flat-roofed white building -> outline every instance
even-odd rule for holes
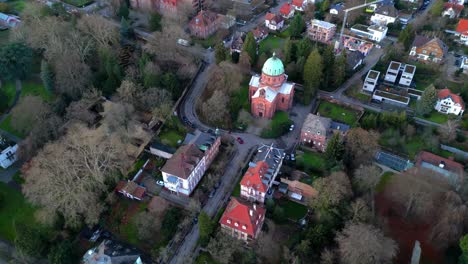
[[[388,27],[384,26],[374,25],[368,26],[360,24],[357,24],[352,27],[351,28],[351,32],[361,37],[365,38],[378,42],[382,41],[386,36],[388,29]]]
[[[399,81],[399,85],[406,86],[410,86],[416,70],[416,66],[406,64],[403,69],[402,74]]]
[[[384,80],[387,82],[394,83],[395,83],[399,72],[400,71],[401,63],[393,61],[391,61],[386,73]]]
[[[380,73],[379,71],[370,70],[367,75],[365,79],[363,87],[363,91],[372,93],[375,89],[379,79]]]

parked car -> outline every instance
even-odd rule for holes
[[[237,136],[237,140],[239,144],[244,144],[244,140],[242,138],[238,137]]]
[[[100,229],[99,229],[95,231],[89,240],[92,242],[96,242],[99,238],[101,235],[102,230]]]
[[[157,184],[161,186],[164,186],[164,182],[160,180],[159,180],[155,182],[157,183]]]
[[[293,131],[295,127],[295,126],[296,125],[292,124],[289,129],[289,131]]]
[[[218,189],[220,187],[221,183],[221,181],[218,181],[214,186],[215,189]]]
[[[271,195],[273,192],[274,191],[270,188],[267,192],[267,195]]]
[[[196,224],[198,223],[198,218],[196,215],[193,219],[193,223]]]
[[[295,161],[295,154],[293,153],[291,153],[290,159],[291,161]]]
[[[209,194],[209,198],[213,198],[216,192],[216,189],[213,189]]]
[[[184,116],[183,118],[183,122],[186,123],[190,122],[189,121],[188,118]]]

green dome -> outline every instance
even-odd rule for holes
[[[262,69],[262,72],[267,75],[272,76],[278,76],[284,74],[284,66],[280,59],[275,56],[275,53],[273,53],[273,56],[266,61]]]

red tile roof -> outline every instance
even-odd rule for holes
[[[193,17],[190,23],[193,26],[203,27],[202,28],[208,27],[215,22],[218,17],[218,15],[217,14],[210,11],[202,10],[194,17]]]
[[[446,89],[439,90],[438,94],[438,98],[440,99],[444,99],[450,97],[455,103],[460,104],[462,109],[464,110],[465,108],[464,103],[462,99],[459,95],[452,93],[448,88],[444,88]]]
[[[130,194],[130,195],[139,199],[142,199],[144,196],[146,190],[144,187],[140,186],[134,182],[132,181],[126,182],[128,181],[119,181],[115,189],[115,191],[120,192],[126,194]]]
[[[426,151],[421,151],[418,155],[416,161],[416,166],[419,167],[423,161],[424,162],[431,164],[435,166],[439,166],[443,161],[444,164],[444,170],[446,170],[457,174],[461,177],[463,177],[464,166],[461,164],[450,159],[445,158]]]
[[[262,181],[262,180],[268,169],[268,165],[267,163],[263,161],[258,161],[260,162],[257,162],[255,167],[249,167],[245,174],[244,175],[240,183],[241,186],[245,186],[249,188],[253,188],[261,192],[265,193],[267,190],[268,186],[265,185]]]
[[[468,19],[460,19],[456,29],[456,32],[460,33],[464,35],[468,35]]]
[[[444,6],[444,10],[451,8],[452,8],[458,12],[456,13],[460,13],[464,8],[464,6],[462,5],[456,4],[458,3],[445,3]]]
[[[276,15],[272,13],[267,13],[265,17],[265,20],[272,20]]]
[[[234,197],[232,197],[223,214],[219,222],[220,224],[246,233],[255,239],[255,235],[262,226],[266,210],[262,206],[249,203]]]
[[[280,9],[280,13],[285,16],[288,16],[290,13],[292,9],[292,7],[289,3],[285,3],[285,5],[284,3]]]
[[[292,3],[293,6],[302,7],[304,2],[304,0],[293,0]]]
[[[161,171],[165,172],[172,175],[185,179],[187,179],[204,155],[202,151],[197,147],[193,144],[188,144],[190,145],[185,145],[180,147],[174,154],[165,164],[161,169]]]

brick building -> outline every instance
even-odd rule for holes
[[[311,40],[320,42],[328,44],[330,43],[334,36],[336,31],[336,25],[328,22],[315,19],[313,19],[307,30],[308,36],[309,36]]]
[[[289,110],[292,106],[294,94],[294,88],[295,84],[291,82],[287,82],[287,76],[285,73],[283,64],[280,59],[274,55],[266,61],[263,67],[261,76],[256,75],[252,76],[249,85],[249,96],[251,104],[251,112],[253,116],[263,118],[271,119],[276,111],[277,110],[285,111]]]
[[[206,38],[210,36],[216,32],[220,28],[221,22],[221,17],[217,14],[210,11],[202,10],[189,22],[189,28],[191,35],[200,38]]]
[[[130,4],[132,8],[141,10],[146,11],[158,11],[164,14],[175,14],[179,11],[184,11],[188,8],[183,7],[185,6],[192,7],[194,12],[196,12],[204,7],[204,0],[130,0]]]
[[[320,151],[325,151],[328,141],[334,133],[339,133],[344,136],[350,127],[348,125],[336,122],[328,118],[317,115],[312,114],[308,114],[304,122],[301,130],[300,139],[300,143],[313,147]]]

